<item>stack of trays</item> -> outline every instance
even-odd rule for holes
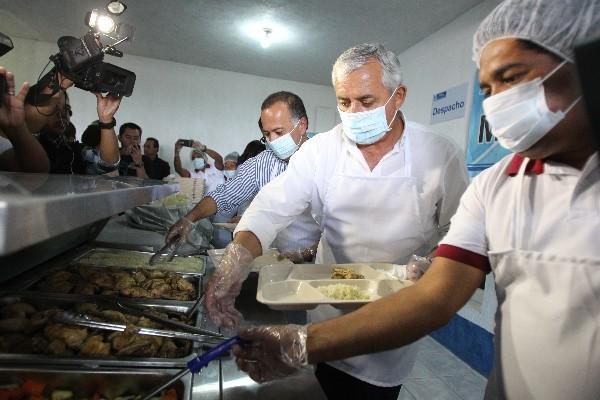
[[[307,264],[281,266],[283,265],[265,266],[260,270],[257,292],[257,300],[275,310],[308,310],[323,304],[328,304],[340,309],[352,309],[382,298],[413,284],[413,282],[395,279],[391,273],[397,266],[393,264],[375,263],[362,263],[358,264],[333,264],[329,265]],[[360,275],[360,279],[332,279],[334,270],[339,268]]]

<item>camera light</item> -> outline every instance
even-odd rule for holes
[[[111,1],[107,4],[106,8],[108,12],[112,14],[117,16],[121,14],[126,10],[127,6],[124,4],[119,0],[115,1]]]
[[[117,25],[113,19],[110,16],[95,9],[86,14],[86,25],[98,32],[106,34],[112,33],[116,29]]]

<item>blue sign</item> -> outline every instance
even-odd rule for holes
[[[485,97],[479,87],[479,71],[476,71],[473,88],[473,100],[471,110],[469,126],[469,132],[466,158],[468,171],[470,176],[474,177],[480,172],[488,168],[511,152],[500,146],[492,133],[483,111],[483,101]]]
[[[451,88],[433,95],[431,118],[431,124],[437,123],[459,118],[464,117],[466,105],[466,99],[468,91],[468,84],[467,83]]]

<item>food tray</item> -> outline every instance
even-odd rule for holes
[[[75,289],[71,289],[66,293],[61,290],[52,291],[44,288],[44,283],[47,278],[53,274],[60,271],[76,268],[79,264],[69,263],[71,264],[53,266],[48,268],[36,269],[26,276],[19,282],[15,282],[8,290],[19,288],[23,291],[41,293],[56,293],[68,295],[77,295],[81,296],[98,295],[102,295],[102,291],[97,291],[93,294],[70,293]],[[182,299],[177,299],[141,297],[129,296],[123,295],[120,291],[117,293],[110,293],[111,296],[120,297],[127,299],[134,299],[138,300],[169,304],[174,301],[185,303],[189,303],[194,301],[202,295],[202,275],[185,273],[180,273],[167,271],[183,279],[192,284],[194,288],[194,292],[192,296],[186,300]],[[121,272],[139,272],[139,270],[132,268],[116,267],[95,265],[93,266],[81,265],[81,268],[86,268],[90,271],[96,271],[104,273],[112,271]],[[112,290],[119,291],[115,288],[111,288],[103,287],[107,290]]]
[[[31,366],[11,367],[0,367],[0,385],[22,384],[25,380],[30,380],[47,385],[44,390],[45,397],[50,398],[49,394],[56,389],[73,391],[74,399],[92,398],[93,393],[97,392],[110,399],[126,394],[141,395],[147,394],[153,389],[164,383],[181,370],[174,369],[153,369],[101,368],[92,370],[56,367],[48,368],[40,367],[35,364]],[[192,375],[188,374],[175,383],[171,387],[175,389],[180,400],[190,400],[192,389]]]
[[[165,262],[150,266],[148,262],[153,253],[151,252],[129,250],[108,248],[93,248],[75,258],[72,262],[78,264],[96,266],[106,266],[130,268],[154,269],[191,274],[205,275],[205,259],[201,256],[188,256],[176,255],[171,262]]]
[[[189,353],[182,357],[174,358],[144,357],[118,357],[113,355],[105,357],[100,356],[66,355],[59,355],[32,353],[0,353],[0,365],[35,364],[70,366],[75,365],[88,368],[94,368],[98,366],[125,367],[159,367],[163,368],[184,367],[192,354],[199,351],[203,344],[195,342],[191,344]],[[6,305],[24,302],[30,304],[39,310],[47,309],[56,307],[64,309],[69,309],[75,305],[87,302],[94,302],[94,298],[58,295],[41,295],[29,293],[9,294],[0,294],[0,309]],[[190,308],[175,302],[169,305],[150,302],[144,303],[139,302],[138,304],[150,307],[155,310],[163,312],[184,313]],[[200,312],[196,312],[192,317],[195,326],[205,327],[206,322],[204,315]],[[0,332],[0,336],[8,334]],[[97,301],[102,300],[99,295]],[[90,332],[94,329],[88,328]],[[167,326],[162,329],[169,329]]]
[[[393,279],[389,272],[394,270],[395,264],[371,263],[363,263],[359,264],[343,264],[321,265],[304,264],[287,266],[280,265],[263,267],[259,273],[259,279],[257,291],[257,300],[275,310],[306,310],[313,309],[319,305],[326,304],[343,309],[352,309],[384,297],[413,284],[412,281]],[[340,284],[349,286],[368,298],[364,299],[338,300],[327,296],[320,291],[326,286]],[[332,270],[337,267],[350,268],[355,272],[363,275],[366,279],[331,279]]]

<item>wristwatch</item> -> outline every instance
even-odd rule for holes
[[[112,121],[108,123],[98,122],[98,126],[102,129],[111,129],[115,127],[116,125],[116,119],[113,117]]]

